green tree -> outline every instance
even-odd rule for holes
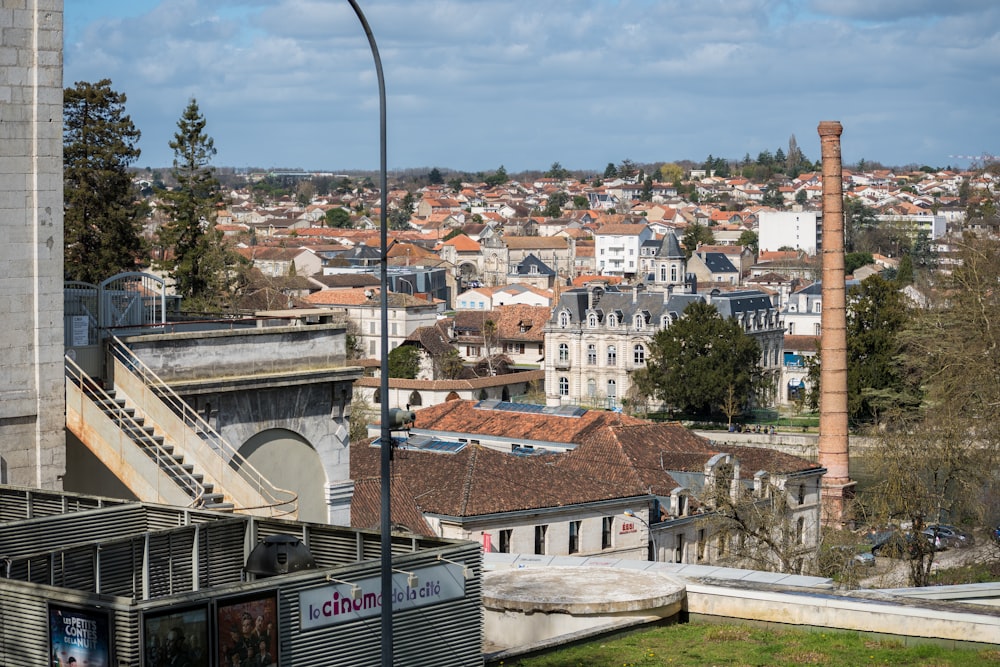
[[[618,172],[617,168],[613,162],[609,162],[606,167],[603,174],[603,179],[612,179],[618,177]]]
[[[460,354],[456,349],[450,347],[444,352],[434,357],[435,379],[439,379],[452,380],[459,379],[464,368],[464,363]]]
[[[401,345],[389,351],[388,362],[389,375],[391,378],[412,379],[416,379],[420,369],[420,352],[414,345]]]
[[[859,235],[875,229],[877,222],[874,209],[866,205],[859,199],[852,197],[845,197],[844,205],[845,233],[845,251],[850,252],[856,250],[856,241]]]
[[[626,158],[621,162],[617,168],[617,174],[620,178],[629,179],[638,174],[639,168],[635,162]]]
[[[140,134],[125,111],[126,96],[113,90],[109,79],[97,83],[79,82],[64,91],[64,220],[65,278],[95,283],[122,271],[133,270],[146,256],[139,217],[142,210],[128,168],[141,154],[137,146]]]
[[[875,263],[871,253],[853,252],[845,254],[845,273],[849,275],[853,274],[857,269],[863,266],[869,265]]]
[[[914,279],[913,261],[910,254],[906,254],[901,257],[895,279],[896,284],[901,287],[913,283]]]
[[[643,181],[642,189],[640,195],[640,201],[647,202],[652,201],[652,186],[653,182],[651,176],[647,176]]]
[[[802,206],[806,204],[808,200],[808,195],[805,189],[801,187],[796,193],[795,197],[795,201],[798,205]]]
[[[576,209],[581,210],[589,208],[589,199],[584,195],[575,195],[572,199],[573,207]]]
[[[714,306],[701,302],[694,302],[686,308],[682,317],[667,328],[657,331],[650,344],[650,353],[646,368],[635,373],[635,380],[645,392],[684,412],[705,415],[722,408],[731,392],[745,405],[750,404],[760,382],[758,364],[761,349],[755,339],[745,334],[739,322],[733,319],[723,319]]]
[[[490,186],[497,186],[505,184],[510,180],[504,165],[500,165],[496,172],[484,179],[485,183]]]
[[[570,175],[569,171],[562,167],[562,165],[558,162],[554,162],[545,174],[546,177],[561,180],[567,179]]]
[[[550,196],[546,205],[542,212],[544,216],[552,218],[559,218],[562,214],[562,209],[569,200],[569,195],[563,191],[559,191],[554,193]]]
[[[219,187],[211,162],[216,152],[213,139],[205,133],[206,121],[200,111],[196,100],[192,98],[177,124],[178,130],[169,144],[174,153],[172,173],[178,185],[164,194],[169,220],[160,228],[159,241],[165,252],[160,264],[175,282],[175,290],[185,299],[187,307],[213,311],[219,310],[228,296],[230,273],[239,263],[237,257],[222,246],[222,235],[214,227],[216,208],[220,198]]]
[[[741,234],[738,240],[739,245],[750,249],[753,254],[757,255],[759,251],[759,239],[757,233],[752,230],[744,230]]]
[[[436,166],[428,173],[428,180],[431,185],[439,185],[444,183],[444,179],[440,171]]]
[[[683,180],[684,172],[683,168],[675,163],[664,163],[659,169],[662,181],[667,183],[678,184]]]
[[[783,196],[779,190],[778,186],[774,184],[770,184],[765,189],[761,202],[762,205],[779,209],[784,208],[784,200]]]
[[[325,222],[327,227],[334,228],[350,228],[352,224],[350,213],[341,207],[336,207],[327,211],[325,215]]]
[[[901,363],[902,344],[901,333],[907,323],[908,315],[903,298],[894,285],[875,274],[848,290],[847,327],[848,379],[848,414],[855,422],[876,423],[887,418],[898,418],[902,413],[915,410],[919,405],[919,399],[914,388],[908,382]]]
[[[714,236],[709,228],[697,222],[688,226],[683,236],[682,241],[685,251],[686,258],[690,258],[699,245],[704,244],[715,244]]]

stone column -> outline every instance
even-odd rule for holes
[[[821,144],[823,187],[821,355],[820,390],[820,417],[818,451],[820,465],[827,469],[822,481],[823,522],[828,525],[842,524],[853,484],[849,474],[849,453],[847,388],[846,294],[842,170],[840,137],[843,129],[838,121],[822,121],[818,127]]]
[[[6,326],[0,348],[0,482],[59,490],[65,467],[65,406],[63,320],[62,33],[62,0],[16,0],[0,2],[0,209],[0,309]]]

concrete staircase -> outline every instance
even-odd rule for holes
[[[125,399],[117,397],[115,389],[100,392],[86,385],[83,391],[131,440],[153,460],[164,474],[189,493],[192,504],[202,508],[229,511],[234,510],[234,504],[225,500],[224,494],[214,491],[214,484],[206,482],[203,474],[195,470],[194,464],[185,462],[184,455],[176,451],[174,446],[166,442],[161,429],[141,414],[137,414],[135,408],[127,406]]]
[[[116,341],[112,345],[113,384],[109,388],[90,377],[70,359],[66,358],[66,382],[67,428],[142,501],[226,511],[236,511],[263,516],[296,517],[297,494],[273,486],[244,458],[120,343]]]

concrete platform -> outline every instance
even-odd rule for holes
[[[659,573],[613,568],[575,567],[547,567],[485,571],[483,577],[484,634],[488,645],[501,649],[525,648],[549,642],[558,637],[607,632],[637,624],[665,620],[677,616],[681,610],[686,594],[685,584],[675,578]]]

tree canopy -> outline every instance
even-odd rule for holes
[[[339,207],[335,207],[326,212],[325,217],[326,226],[333,228],[350,228],[352,224],[350,213],[344,209]]]
[[[393,378],[410,379],[416,379],[420,369],[420,352],[414,345],[400,345],[390,351],[388,357],[388,363],[389,377]]]
[[[682,240],[686,257],[689,259],[699,245],[705,244],[712,245],[715,241],[712,231],[707,227],[697,222],[689,225],[684,234]]]
[[[849,290],[847,314],[848,390],[848,415],[857,422],[869,423],[877,421],[889,411],[913,410],[920,404],[915,388],[909,386],[900,358],[902,352],[900,335],[908,320],[906,305],[895,284],[885,280],[876,274],[871,276]]]
[[[756,340],[744,332],[737,320],[723,319],[714,306],[701,302],[694,302],[685,309],[683,316],[666,328],[656,332],[650,344],[650,352],[646,368],[635,373],[635,380],[645,392],[682,411],[706,416],[721,409],[731,396],[737,396],[741,405],[749,405],[759,384],[758,362],[761,349]]]
[[[239,256],[227,250],[222,242],[222,235],[214,226],[220,190],[211,161],[216,152],[213,139],[205,133],[206,121],[199,108],[196,99],[191,99],[177,124],[178,130],[169,144],[174,153],[172,173],[177,182],[177,186],[163,194],[169,219],[160,229],[159,242],[163,250],[163,256],[159,263],[175,282],[175,290],[184,298],[188,308],[213,312],[221,310],[231,294],[230,283],[235,267],[241,263]]]
[[[119,272],[133,270],[146,258],[146,249],[141,234],[140,212],[144,209],[127,168],[141,155],[137,144],[141,134],[125,111],[126,96],[113,90],[109,79],[95,83],[79,82],[64,91],[64,218],[65,278],[97,283]]]

